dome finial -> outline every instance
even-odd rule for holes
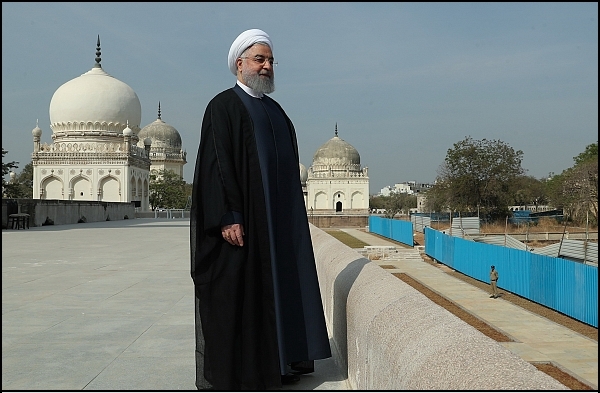
[[[335,137],[338,137],[337,123],[336,121],[335,128]]]
[[[101,53],[100,49],[100,41],[99,36],[98,34],[97,42],[96,55],[96,59],[95,57],[96,64],[93,66],[96,68],[101,68],[100,61],[101,63],[101,56],[100,58]]]
[[[160,102],[159,100],[158,107],[158,118],[160,121],[161,117],[161,109]]]

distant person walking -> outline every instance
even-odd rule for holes
[[[496,270],[494,265],[492,265],[491,268],[490,275],[490,279],[491,293],[490,298],[497,298],[498,296],[497,281],[499,277],[498,271]]]

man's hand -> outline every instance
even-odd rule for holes
[[[224,239],[229,243],[233,245],[239,246],[243,246],[243,240],[244,232],[243,225],[239,224],[231,224],[221,228],[221,232]]]

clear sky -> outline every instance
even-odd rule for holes
[[[179,130],[188,161],[184,168],[184,180],[192,182],[200,128],[205,106],[214,95],[234,85],[235,79],[226,65],[229,47],[238,34],[247,29],[260,28],[270,35],[274,46],[276,91],[272,94],[293,121],[298,135],[300,162],[309,168],[315,151],[333,136],[336,122],[340,137],[360,151],[361,165],[369,167],[370,193],[378,193],[383,186],[409,181],[433,183],[449,148],[465,138],[499,140],[524,153],[522,166],[537,179],[573,166],[573,158],[598,139],[598,3],[589,3],[229,3],[126,3],[118,2],[60,3],[2,2],[2,147],[9,152],[4,161],[19,161],[18,173],[31,159],[32,133],[38,118],[43,142],[51,143],[49,103],[59,86],[93,68],[97,39],[100,35],[103,70],[135,89],[142,106],[142,127],[156,120],[159,100],[162,120]]]

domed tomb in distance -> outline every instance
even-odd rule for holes
[[[314,155],[312,164],[308,169],[308,174],[306,182],[307,197],[307,211],[311,214],[368,214],[369,198],[369,187],[368,168],[361,168],[359,152],[350,144],[339,137],[336,123],[335,136],[318,148]]]
[[[182,140],[180,134],[176,128],[163,121],[161,117],[161,107],[159,101],[158,108],[158,118],[153,122],[143,127],[138,134],[139,140],[138,144],[141,148],[144,140],[149,138],[152,142],[150,152],[151,165],[150,170],[151,173],[157,173],[164,170],[168,170],[172,171],[183,178],[183,166],[187,163],[186,158],[187,153],[182,149]]]

